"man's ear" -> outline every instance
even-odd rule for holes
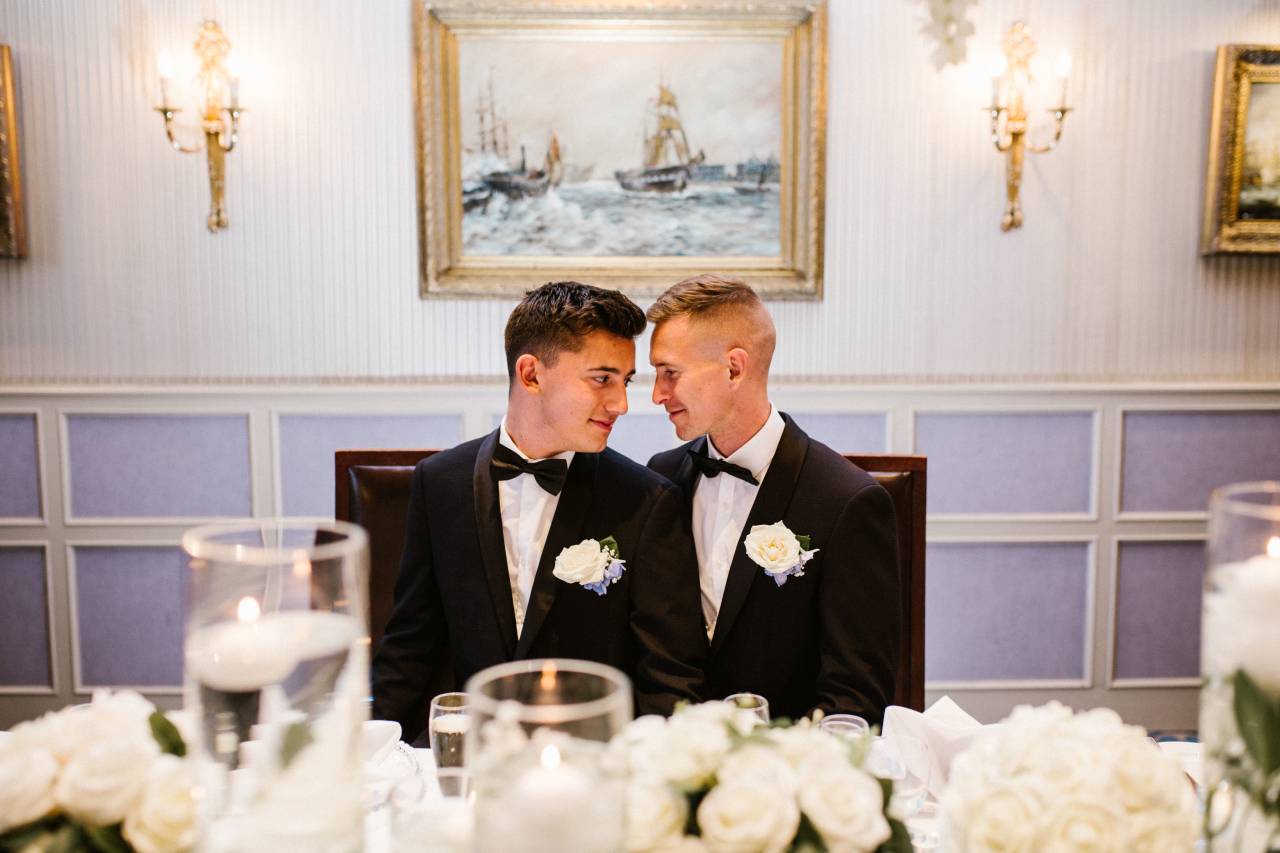
[[[536,356],[526,353],[518,357],[514,366],[515,379],[514,383],[516,387],[531,393],[540,393],[539,375],[541,364]]]
[[[727,352],[726,357],[728,364],[730,381],[735,383],[741,381],[745,376],[750,360],[749,354],[743,349],[739,347],[735,347]]]

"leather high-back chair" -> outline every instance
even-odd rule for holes
[[[897,523],[901,592],[902,622],[902,645],[893,703],[918,710],[924,709],[925,574],[925,529],[927,470],[927,457],[919,455],[850,455],[845,458],[875,477],[888,492],[894,505]]]
[[[368,530],[370,550],[369,601],[371,654],[377,651],[394,602],[394,590],[404,538],[413,469],[418,461],[436,452],[432,450],[338,450],[335,455],[335,517],[359,524]],[[902,650],[893,703],[922,711],[924,702],[925,568],[925,520],[927,459],[922,455],[849,455],[845,457],[877,478],[891,496],[897,517],[903,623]]]

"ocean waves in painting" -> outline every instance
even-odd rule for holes
[[[780,252],[780,207],[776,183],[762,192],[738,192],[730,182],[694,183],[680,193],[644,193],[623,191],[615,181],[592,181],[551,188],[545,195],[513,199],[495,192],[485,205],[465,212],[462,224],[464,254],[491,256],[710,256],[714,257],[777,256]]]

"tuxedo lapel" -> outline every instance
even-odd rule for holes
[[[692,460],[691,454],[706,454],[707,437],[703,436],[691,442],[682,456],[676,471],[673,482],[681,489],[686,501],[686,505],[691,511],[693,498],[699,473]]]
[[[516,632],[514,608],[505,550],[501,513],[496,482],[491,470],[493,451],[498,442],[498,431],[494,430],[481,444],[476,459],[473,477],[473,485],[476,525],[484,571],[493,602],[502,639],[508,658],[514,657],[516,645]]]
[[[740,535],[730,567],[711,643],[711,652],[713,657],[721,647],[746,599],[756,576],[764,570],[752,561],[746,552],[743,542],[753,526],[773,523],[782,520],[791,501],[808,447],[808,437],[784,414],[786,424],[782,436]]]
[[[541,555],[531,591],[524,622],[515,651],[515,659],[522,659],[526,657],[553,604],[561,582],[552,575],[556,558],[563,549],[582,541],[585,521],[593,498],[598,454],[580,453],[574,454]]]

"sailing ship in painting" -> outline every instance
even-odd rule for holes
[[[615,177],[624,190],[636,192],[683,192],[689,182],[691,170],[705,161],[705,155],[701,149],[693,156],[680,116],[676,95],[665,85],[660,83],[658,96],[648,104],[654,124],[651,133],[647,129],[643,141],[643,168],[615,171]]]
[[[558,186],[563,177],[559,142],[553,131],[550,135],[541,167],[530,168],[527,159],[525,145],[520,145],[520,160],[518,166],[509,165],[508,132],[507,123],[498,116],[491,72],[488,84],[487,98],[481,97],[477,103],[478,133],[478,162],[480,166],[464,177],[462,192],[463,210],[486,209],[494,193],[499,193],[511,199],[543,196],[550,187]]]

